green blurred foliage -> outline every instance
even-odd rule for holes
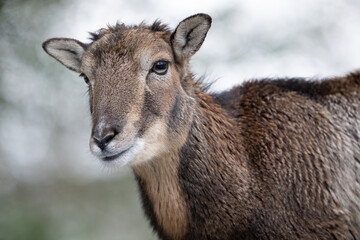
[[[46,232],[48,228],[47,219],[41,214],[37,211],[33,209],[29,209],[24,206],[23,207],[23,203],[14,201],[9,202],[10,200],[9,198],[7,202],[1,202],[0,211],[1,215],[0,220],[0,234],[1,232],[0,240],[27,240],[25,239],[33,240],[44,240],[48,239],[46,236]]]
[[[53,240],[66,239],[87,240],[110,239],[154,239],[154,236],[144,221],[139,202],[134,200],[137,195],[137,187],[132,177],[127,177],[120,180],[99,181],[88,184],[82,184],[71,182],[60,182],[47,186],[41,186],[23,185],[15,192],[10,196],[0,198],[0,240]]]

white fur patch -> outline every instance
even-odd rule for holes
[[[163,124],[159,121],[152,126],[142,138],[137,138],[132,141],[131,140],[131,144],[121,144],[121,148],[117,147],[117,149],[110,147],[111,156],[114,156],[123,151],[125,152],[118,157],[110,161],[104,161],[105,167],[119,167],[127,165],[133,166],[132,167],[151,160],[156,157],[166,152],[168,148],[166,145],[166,130]],[[92,152],[100,158],[109,157],[100,150],[95,144],[91,142],[90,145]],[[114,144],[119,145],[115,141],[114,140]]]
[[[156,123],[146,131],[146,133],[140,141],[144,142],[143,143],[143,148],[141,152],[130,162],[129,163],[130,166],[135,166],[142,163],[149,161],[154,158],[166,152],[168,149],[166,142],[166,128],[163,123],[160,121]]]
[[[121,167],[126,165],[130,163],[144,148],[145,143],[144,142],[142,139],[137,139],[133,145],[124,153],[115,159],[110,161],[104,161],[104,165],[107,167]]]

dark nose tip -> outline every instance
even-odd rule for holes
[[[106,149],[105,148],[115,136],[116,135],[115,131],[110,130],[110,131],[105,133],[102,135],[98,136],[94,135],[93,137],[94,141],[98,147],[102,150]]]

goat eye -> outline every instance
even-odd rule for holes
[[[166,61],[162,60],[157,62],[153,65],[152,70],[152,71],[159,75],[163,75],[167,73],[169,63]]]
[[[87,85],[90,85],[90,82],[87,76],[83,73],[82,74],[81,72],[80,77],[83,77],[84,80]]]

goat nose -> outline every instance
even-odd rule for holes
[[[100,136],[98,136],[94,135],[93,137],[94,141],[98,147],[102,150],[106,149],[105,148],[109,143],[115,136],[116,135],[115,131],[110,130],[110,131]]]

